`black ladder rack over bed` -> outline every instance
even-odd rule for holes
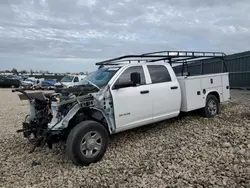
[[[136,62],[140,63],[145,62],[149,62],[166,61],[172,66],[173,63],[183,64],[181,65],[185,66],[187,66],[189,62],[193,62],[199,60],[199,61],[204,60],[210,58],[217,58],[221,59],[227,72],[226,63],[225,65],[226,58],[226,54],[222,52],[207,52],[187,51],[160,51],[156,52],[152,52],[139,55],[127,55],[114,58],[99,62],[95,64],[100,66],[100,68],[105,66],[106,65],[117,65],[127,63]]]

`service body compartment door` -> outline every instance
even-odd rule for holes
[[[216,76],[212,75],[210,76],[201,78],[202,86],[202,88],[208,89],[210,88],[221,87],[222,85],[221,75]]]
[[[205,97],[204,97],[201,85],[201,79],[197,79],[181,78],[179,80],[180,83],[182,96],[181,111],[186,112],[194,110],[201,108],[205,106]]]
[[[228,72],[226,75],[225,73],[222,77],[223,87],[222,91],[223,93],[223,98],[222,100],[224,100],[221,102],[226,101],[230,99],[230,88],[229,81],[229,77]]]

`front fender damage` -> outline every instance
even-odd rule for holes
[[[111,95],[109,91],[109,87],[107,85],[105,88],[96,93],[90,94],[87,98],[87,95],[84,101],[84,98],[80,98],[76,99],[77,103],[69,111],[66,116],[59,121],[57,117],[57,108],[58,104],[60,107],[60,104],[55,103],[52,105],[52,109],[54,106],[54,110],[55,114],[53,116],[52,122],[48,124],[48,128],[52,130],[62,130],[68,128],[70,120],[82,109],[84,108],[86,109],[99,111],[105,119],[106,122],[108,127],[109,133],[112,134],[115,130],[114,116],[113,105],[113,101]]]
[[[109,132],[112,133],[115,131],[113,104],[108,85],[105,88],[93,93],[84,93],[83,95],[69,94],[66,96],[61,93],[53,93],[50,95],[41,95],[44,97],[39,99],[33,96],[29,98],[29,94],[22,90],[18,92],[20,92],[27,96],[30,106],[29,110],[29,114],[23,123],[23,129],[16,131],[19,132],[23,132],[23,136],[29,140],[34,146],[30,152],[34,151],[36,147],[43,146],[47,144],[50,149],[54,143],[61,141],[65,141],[70,130],[69,129],[70,121],[75,117],[77,113],[83,110],[85,114],[85,112],[96,111],[100,112],[105,120],[105,126],[107,126]]]

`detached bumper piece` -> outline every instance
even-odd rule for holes
[[[40,146],[43,147],[46,143],[48,147],[48,148],[52,149],[52,146],[53,144],[62,140],[62,137],[60,132],[56,132],[50,131],[46,129],[41,129],[37,128],[40,126],[36,126],[32,124],[25,122],[23,122],[23,129],[17,130],[17,133],[23,133],[24,138],[27,138],[31,144],[33,144],[34,147],[31,149],[30,153],[34,152],[35,148]]]
[[[27,138],[31,144],[35,145],[34,146],[30,152],[30,153],[34,151],[36,147],[43,146],[47,139],[47,130],[37,128],[40,126],[35,126],[34,124],[26,123],[28,122],[23,122],[22,127],[23,125],[23,129],[17,130],[17,133],[23,133],[24,138]]]

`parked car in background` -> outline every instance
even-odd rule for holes
[[[17,88],[21,85],[21,81],[19,79],[12,77],[8,76],[4,76],[0,75],[0,87],[6,87]]]
[[[50,79],[41,81],[41,83],[39,85],[39,89],[54,89],[54,85],[56,84],[56,80],[55,79],[49,80]]]
[[[87,76],[85,75],[66,75],[68,76],[64,76],[60,81],[61,82],[56,83],[54,86],[58,88],[62,87],[69,88],[73,87],[74,86],[79,85],[81,80],[82,80]]]
[[[11,79],[23,81],[26,79],[24,76],[14,75],[6,75],[5,77],[9,79]]]
[[[41,81],[45,79],[37,79],[33,77],[31,77],[23,81],[21,81],[21,85],[20,88],[23,89],[30,89],[34,90],[38,88]]]

